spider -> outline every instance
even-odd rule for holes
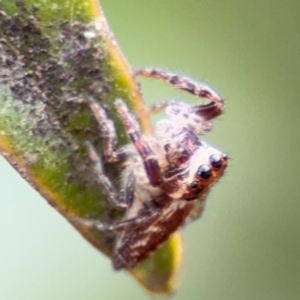
[[[115,101],[115,106],[132,143],[118,150],[115,128],[112,121],[108,118],[104,108],[94,100],[90,100],[89,105],[98,123],[104,143],[104,157],[107,162],[122,164],[123,169],[120,192],[116,189],[105,173],[101,157],[91,143],[87,142],[88,153],[94,167],[98,182],[111,205],[117,209],[124,211],[123,219],[112,222],[104,222],[99,220],[83,219],[77,220],[84,225],[105,232],[111,232],[115,235],[114,254],[112,260],[114,269],[132,268],[147,257],[176,230],[187,222],[198,218],[202,213],[207,195],[211,187],[222,175],[227,165],[227,156],[218,150],[211,147],[199,139],[198,136],[212,129],[212,120],[223,112],[224,106],[223,100],[213,90],[202,84],[197,83],[187,78],[162,71],[144,69],[136,72],[136,76],[150,77],[162,80],[177,88],[188,92],[199,97],[208,99],[210,103],[201,105],[191,105],[181,102],[171,101],[150,107],[147,111],[152,112],[164,109],[169,119],[159,121],[156,135],[148,136],[143,135],[136,118],[121,99]]]

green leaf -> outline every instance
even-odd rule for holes
[[[133,111],[141,111],[143,104],[138,86],[132,77],[130,68],[119,49],[107,24],[99,4],[94,0],[83,1],[79,0],[66,1],[62,0],[51,1],[37,0],[14,1],[4,0],[0,5],[0,151],[25,179],[92,244],[106,255],[111,256],[113,252],[113,239],[100,232],[75,223],[74,219],[78,217],[100,219],[106,216],[117,218],[119,214],[111,210],[96,181],[84,144],[87,140],[93,143],[99,150],[102,146],[98,126],[87,104],[87,99],[93,98],[110,108],[110,118],[115,121],[120,146],[128,142],[126,133],[115,111],[113,103],[118,98],[123,99]],[[162,246],[156,253],[129,272],[147,289],[152,293],[169,294],[174,291],[176,278],[181,262],[182,249],[180,236],[178,232]],[[109,177],[117,182],[121,170],[115,166],[107,168]],[[146,134],[152,133],[148,115],[142,115],[141,124]]]

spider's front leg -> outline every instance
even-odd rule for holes
[[[122,100],[117,100],[116,105],[117,109],[132,141],[142,159],[145,169],[151,185],[155,186],[159,185],[161,178],[160,169],[154,153],[148,143],[144,140],[138,124]],[[96,173],[98,182],[109,201],[115,208],[122,210],[128,209],[133,201],[135,176],[127,170],[126,178],[122,184],[123,190],[118,193],[109,178],[105,175],[101,158],[94,147],[90,142],[86,142],[89,156],[93,164],[95,173]],[[116,151],[116,136],[112,121],[108,119],[104,110],[97,102],[90,101],[91,108],[99,124],[102,136],[104,140],[105,157],[112,161],[123,161],[123,155],[130,154],[125,149]],[[146,209],[142,214],[136,217],[132,218],[112,224],[106,223],[98,220],[76,219],[76,221],[88,227],[92,227],[102,231],[108,231],[118,232],[150,222],[157,217],[158,211]]]
[[[127,210],[133,202],[134,190],[133,191],[134,183],[134,178],[131,174],[127,174],[126,180],[124,180],[123,185],[124,190],[119,193],[116,191],[113,184],[103,171],[103,167],[101,159],[96,150],[90,142],[86,142],[88,153],[93,163],[95,173],[96,173],[98,182],[102,188],[103,192],[107,197],[109,201],[116,209],[123,210]],[[145,224],[151,223],[158,215],[158,210],[149,210],[147,209],[138,216],[114,223],[109,223],[98,220],[90,219],[83,219],[79,218],[75,219],[75,221],[90,228],[94,228],[101,231],[106,232],[121,232],[125,230],[132,230],[138,226]]]
[[[86,142],[86,145],[88,152],[90,158],[93,163],[94,170],[97,176],[97,180],[100,186],[101,186],[104,193],[107,197],[109,202],[111,203],[114,208],[121,210],[126,210],[131,202],[131,200],[132,196],[128,195],[128,199],[122,199],[119,194],[116,190],[113,184],[107,176],[105,175],[101,158],[96,151],[94,147],[90,142]]]
[[[155,154],[148,143],[144,138],[139,126],[137,122],[131,114],[125,104],[122,100],[116,100],[116,107],[125,127],[130,138],[141,158],[147,175],[149,179],[150,184],[154,187],[159,186],[162,182],[162,176],[160,168]]]
[[[108,118],[104,109],[100,104],[95,101],[91,99],[89,102],[90,107],[99,125],[100,130],[103,141],[103,147],[105,160],[109,162],[113,162],[121,164],[125,162],[129,153],[125,148],[117,149],[117,138],[114,123]],[[88,153],[90,158],[93,163],[95,173],[97,177],[98,182],[102,188],[103,191],[107,197],[109,202],[116,208],[120,210],[126,210],[132,202],[133,196],[132,197],[133,191],[131,190],[122,191],[121,193],[117,192],[113,184],[110,180],[105,174],[101,158],[94,147],[90,142],[86,142]],[[127,187],[131,183],[127,182]]]
[[[89,103],[91,109],[99,125],[100,130],[103,141],[104,156],[106,161],[110,162],[123,163],[126,159],[126,152],[121,150],[117,151],[116,141],[117,143],[117,137],[114,125],[112,121],[107,116],[104,110],[100,104],[93,100],[90,100]]]
[[[198,97],[203,98],[209,99],[211,102],[205,105],[197,105],[193,106],[193,112],[198,115],[202,117],[204,120],[208,121],[215,118],[223,112],[224,106],[224,102],[222,98],[214,91],[210,88],[203,84],[194,81],[186,77],[174,74],[159,70],[147,69],[140,69],[134,75],[144,77],[149,77],[161,80],[167,82],[176,88],[187,92]]]

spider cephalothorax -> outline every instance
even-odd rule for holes
[[[227,165],[227,156],[218,150],[211,147],[200,140],[198,136],[212,129],[212,120],[221,113],[224,107],[223,101],[216,93],[206,86],[194,82],[186,78],[155,70],[139,70],[136,75],[161,79],[168,82],[177,88],[187,91],[192,94],[210,100],[209,104],[192,106],[181,102],[172,101],[150,107],[149,112],[164,108],[169,119],[158,122],[158,132],[150,137],[143,134],[136,119],[122,100],[115,101],[116,109],[125,127],[132,144],[117,150],[116,143],[116,133],[113,123],[107,116],[103,107],[94,100],[90,100],[90,107],[99,124],[101,135],[104,141],[104,156],[107,161],[122,164],[124,167],[120,192],[116,190],[113,184],[105,174],[100,157],[93,146],[87,141],[87,146],[90,158],[93,162],[98,181],[107,197],[108,201],[116,208],[125,211],[123,218],[113,223],[107,223],[97,220],[80,220],[84,225],[96,228],[102,231],[110,231],[115,233],[115,244],[113,261],[114,269],[131,268],[144,259],[172,234],[177,229],[187,221],[195,219],[201,215],[206,197],[211,187],[222,175]]]

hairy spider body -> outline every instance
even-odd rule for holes
[[[164,109],[169,118],[158,123],[158,132],[154,135],[149,137],[144,136],[137,121],[122,100],[116,100],[116,108],[131,141],[130,145],[117,149],[116,133],[112,122],[107,116],[103,107],[92,99],[90,103],[90,107],[99,124],[101,135],[104,141],[104,158],[108,161],[122,164],[124,168],[122,179],[121,190],[117,191],[113,184],[105,174],[100,157],[93,146],[87,141],[88,153],[93,163],[97,179],[109,202],[116,208],[125,211],[123,218],[113,223],[107,223],[97,220],[78,220],[84,224],[102,231],[109,231],[115,233],[115,244],[113,260],[114,269],[131,268],[146,258],[177,229],[188,221],[198,218],[202,213],[206,197],[211,187],[222,175],[227,165],[227,156],[201,141],[198,136],[212,129],[212,119],[219,115],[224,107],[223,101],[216,93],[206,86],[194,82],[186,78],[160,71],[152,70],[139,70],[136,75],[160,79],[168,82],[175,87],[189,92],[197,96],[209,99],[209,104],[192,106],[185,103],[173,101],[168,102],[148,108],[148,112]]]

